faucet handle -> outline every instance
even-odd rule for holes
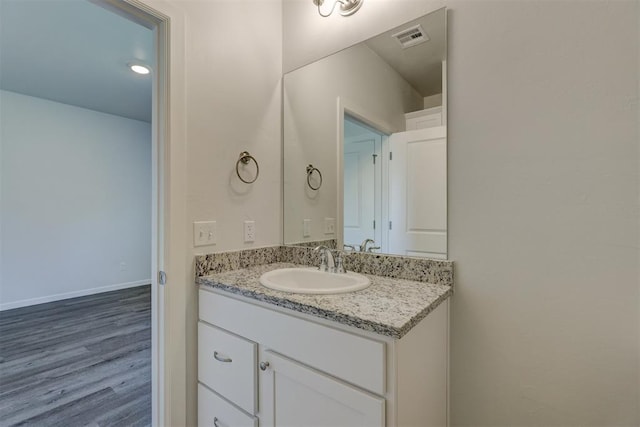
[[[319,264],[318,270],[325,272],[329,272],[329,266],[328,261],[327,254],[330,250],[325,246],[321,245],[314,248],[314,251],[319,251],[320,253],[320,266]]]
[[[321,257],[320,264],[318,268],[318,270],[326,272],[327,270],[328,272],[328,265],[326,253],[327,252],[323,251],[321,253]]]
[[[362,243],[359,248],[360,250],[360,252],[366,252],[367,250],[367,245],[370,243],[375,244],[375,242],[373,239],[367,238]]]
[[[346,269],[344,268],[343,261],[343,256],[344,256],[348,255],[344,252],[336,249],[336,253],[334,271],[336,273],[346,273]]]
[[[373,246],[368,248],[367,252],[371,252],[370,253],[374,251],[374,250],[378,250],[382,248],[379,246]]]

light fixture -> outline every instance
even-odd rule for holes
[[[150,67],[139,62],[131,62],[127,64],[131,71],[132,71],[138,74],[145,75],[149,74],[151,70]]]
[[[349,16],[355,13],[361,7],[364,0],[328,0],[327,3],[332,3],[331,7],[328,13],[323,13],[322,7],[325,3],[325,0],[312,0],[318,9],[318,13],[323,17],[327,17],[331,15],[335,9],[338,4],[340,4],[339,11],[340,15],[345,16]]]

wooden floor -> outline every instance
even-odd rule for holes
[[[151,321],[150,285],[0,312],[0,426],[26,425],[43,426],[143,426],[151,424]]]

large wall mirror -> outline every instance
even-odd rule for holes
[[[335,244],[340,249],[445,259],[447,255],[447,201],[446,32],[446,9],[440,9],[358,44],[284,75],[284,244],[291,245]]]

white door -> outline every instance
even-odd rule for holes
[[[366,427],[385,426],[385,404],[384,399],[362,390],[308,367],[267,350],[261,353],[260,362],[269,364],[266,370],[260,372],[260,423],[262,427]]]
[[[389,165],[389,252],[395,254],[439,258],[447,258],[447,180],[447,155],[446,126],[429,128],[396,133],[390,136],[391,159]]]
[[[379,247],[380,242],[381,204],[382,183],[381,172],[381,147],[382,135],[367,130],[365,134],[349,137],[345,135],[343,164],[344,172],[343,178],[344,184],[344,212],[343,219],[344,229],[343,240],[346,245],[359,245],[366,239],[373,239]]]

